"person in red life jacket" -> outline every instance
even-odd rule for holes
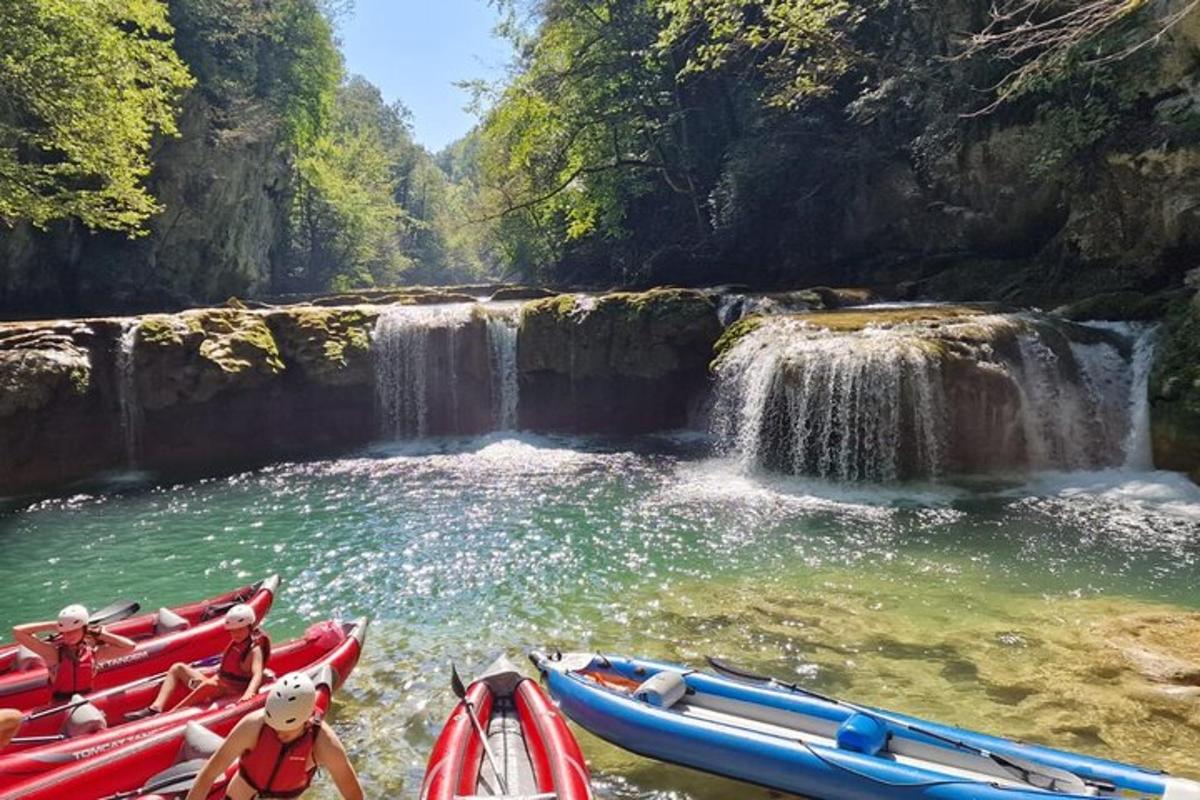
[[[92,691],[96,667],[101,662],[136,649],[136,643],[130,639],[108,632],[102,627],[90,627],[88,610],[80,605],[70,605],[62,610],[55,621],[20,625],[13,628],[13,636],[16,641],[42,659],[50,670],[51,682],[56,699],[68,698],[77,693],[84,694]],[[38,634],[54,630],[58,635],[48,640],[40,639]]]
[[[308,790],[318,769],[325,769],[344,800],[364,800],[364,791],[337,735],[315,710],[317,690],[311,678],[305,673],[291,673],[271,687],[264,709],[247,715],[233,730],[224,743],[202,768],[185,800],[206,800],[214,782],[237,760],[237,772],[225,791],[227,800],[261,800],[265,798],[299,798]]]
[[[170,668],[156,698],[148,708],[126,714],[126,720],[136,720],[162,713],[169,699],[180,684],[187,684],[191,691],[175,708],[199,705],[223,698],[236,696],[243,700],[253,697],[262,685],[270,650],[270,638],[258,627],[256,614],[249,605],[239,604],[232,607],[224,616],[224,625],[231,639],[222,656],[218,673],[214,676],[208,676],[188,663],[176,663]]]
[[[21,726],[23,721],[23,716],[21,711],[10,709],[0,709],[0,751],[9,745]]]

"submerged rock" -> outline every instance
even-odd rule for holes
[[[700,291],[680,289],[660,289],[639,293],[617,293],[595,297],[567,295],[529,302],[523,307],[518,340],[522,427],[546,430],[617,432],[630,433],[678,427],[686,424],[690,405],[707,384],[707,366],[714,343],[722,332],[713,301]]]

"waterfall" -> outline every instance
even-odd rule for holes
[[[392,306],[383,311],[375,324],[373,343],[377,405],[381,435],[393,439],[481,433],[493,430],[515,428],[517,408],[516,315],[474,304],[422,306]]]
[[[1149,463],[1146,385],[1154,347],[1154,332],[1128,325],[1076,325],[1033,315],[980,314],[914,320],[901,311],[876,313],[882,322],[833,330],[817,325],[823,317],[771,317],[736,343],[720,360],[712,429],[722,449],[748,467],[841,480],[887,481],[910,478],[935,478],[949,473],[1053,469],[1092,469],[1117,466],[1144,467]]]
[[[126,455],[127,466],[132,469],[137,466],[141,449],[142,412],[138,396],[136,381],[135,348],[140,328],[140,320],[134,320],[126,325],[119,340],[116,356],[118,405]]]
[[[719,371],[721,385],[715,415],[717,434],[746,466],[766,466],[782,471],[835,479],[885,481],[911,474],[935,476],[943,471],[944,445],[942,439],[946,402],[937,353],[917,336],[892,336],[880,331],[866,331],[849,347],[847,338],[790,319],[764,325],[724,359]]]
[[[487,333],[491,363],[493,414],[494,425],[497,430],[510,431],[517,429],[519,393],[517,366],[518,319],[517,313],[503,313],[493,312],[486,317]]]

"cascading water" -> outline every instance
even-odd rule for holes
[[[381,433],[391,439],[416,438],[439,435],[471,434],[494,430],[515,428],[517,409],[516,318],[505,309],[491,309],[480,305],[458,304],[427,306],[393,306],[385,310],[377,320],[373,336],[377,403]]]
[[[511,313],[497,311],[488,314],[486,318],[489,349],[491,362],[493,417],[494,425],[497,430],[509,431],[517,429],[519,390],[517,368],[518,309],[513,309]]]
[[[835,331],[819,325],[820,318],[772,317],[737,342],[720,360],[713,430],[724,449],[747,466],[838,480],[888,481],[900,478],[934,478],[946,473],[1044,469],[1087,469],[1148,464],[1145,386],[1153,351],[1153,334],[1127,326],[1079,326],[1027,315],[969,314],[908,322],[905,310],[881,324]]]
[[[126,456],[127,466],[134,469],[137,465],[141,448],[142,413],[136,383],[135,349],[141,322],[136,320],[126,325],[119,340],[119,345],[116,355],[118,403]]]

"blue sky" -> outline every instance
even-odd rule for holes
[[[356,0],[354,11],[338,25],[349,72],[362,75],[380,88],[388,101],[401,100],[412,112],[416,140],[435,152],[470,130],[477,120],[463,109],[471,97],[453,85],[456,81],[482,78],[492,80],[502,77],[512,51],[507,42],[495,38],[490,34],[499,16],[485,0]]]

